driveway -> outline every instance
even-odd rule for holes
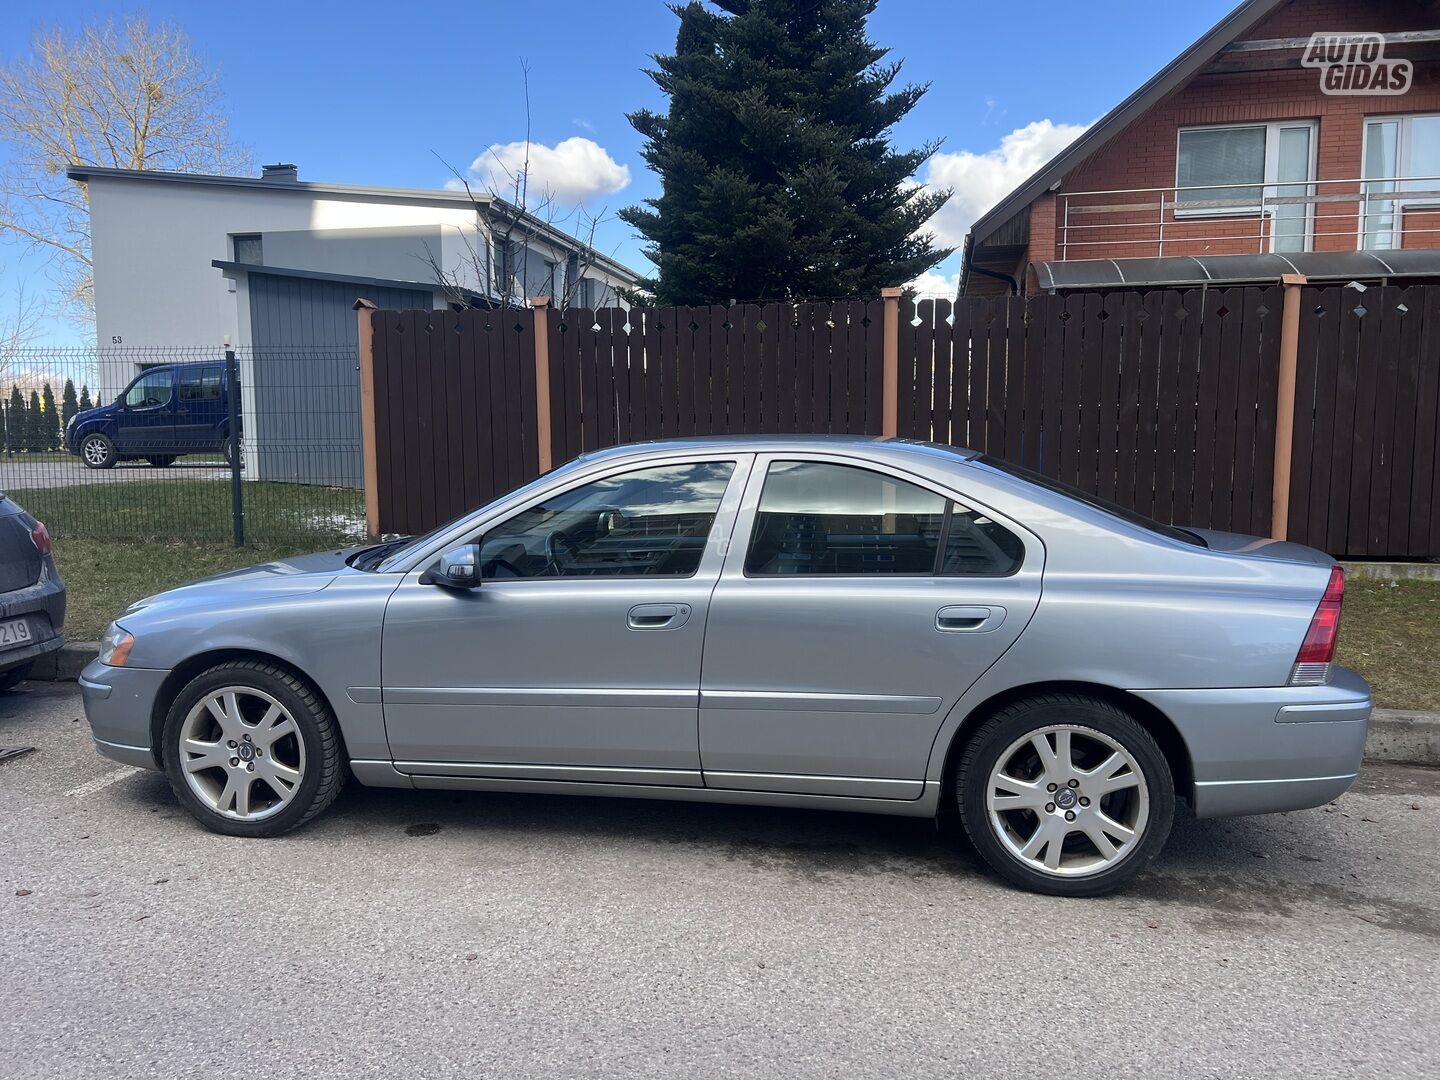
[[[114,482],[172,479],[223,479],[229,477],[231,471],[226,466],[203,463],[178,462],[160,470],[145,462],[123,462],[108,470],[91,470],[74,458],[27,461],[22,458],[10,458],[0,455],[0,493],[28,489],[49,489]]]
[[[194,1075],[596,1077],[1440,1075],[1440,1015],[1432,996],[1440,958],[1440,773],[1394,766],[1369,770],[1359,788],[1327,809],[1261,819],[1200,822],[1183,815],[1161,863],[1126,896],[1074,902],[1014,892],[923,822],[846,814],[534,796],[346,790],[334,808],[307,829],[278,841],[240,841],[203,833],[178,807],[162,778],[95,758],[74,688],[54,685],[0,697],[0,744],[35,744],[37,751],[0,765],[0,956],[6,992],[0,1014],[0,1075],[118,1077]]]

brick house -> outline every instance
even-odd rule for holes
[[[1440,3],[1423,0],[1248,0],[975,223],[965,241],[960,296],[984,296],[1091,288],[1186,286],[1274,281],[1282,274],[1304,273],[1310,281],[1403,283],[1440,276]],[[1317,32],[1366,35],[1351,48],[1327,56],[1309,52],[1310,36]],[[1377,84],[1388,93],[1355,93],[1355,89]]]

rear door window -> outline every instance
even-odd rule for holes
[[[1024,557],[1024,543],[1010,531],[979,512],[919,486],[868,469],[814,461],[772,462],[767,472],[744,566],[749,576],[860,576],[885,574],[919,576],[1003,576],[1017,571]]]

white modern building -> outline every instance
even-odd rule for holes
[[[66,175],[86,187],[90,212],[100,401],[113,397],[146,365],[168,359],[218,357],[228,347],[240,352],[246,443],[257,451],[252,477],[347,484],[358,480],[358,391],[353,370],[358,326],[351,306],[361,296],[387,309],[437,309],[453,306],[491,307],[543,294],[586,307],[614,305],[618,289],[638,287],[639,275],[551,225],[480,192],[407,189],[300,181],[295,165],[268,165],[259,178],[74,167]],[[323,415],[340,418],[335,441],[342,453],[279,454],[291,424],[308,416],[295,397],[308,385],[314,392],[345,389],[324,399]]]

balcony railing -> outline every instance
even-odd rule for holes
[[[1331,180],[1063,192],[1056,196],[1059,259],[1150,257],[1178,255],[1393,249],[1403,247],[1440,247],[1440,176],[1409,176],[1394,178],[1352,178]]]

